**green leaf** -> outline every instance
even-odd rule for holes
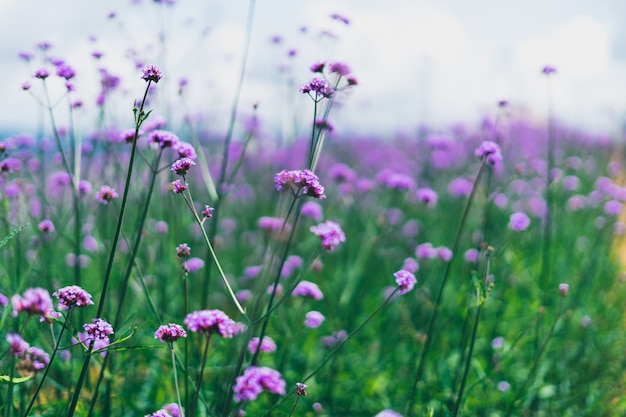
[[[29,223],[25,223],[12,231],[12,232],[0,241],[0,247],[1,247],[7,244],[9,240],[13,238],[18,233],[27,226],[29,225]]]
[[[10,382],[14,384],[19,384],[27,381],[31,379],[32,379],[32,374],[31,376],[19,377],[14,377],[12,380],[11,377],[7,375],[0,375],[0,382],[8,383]]]

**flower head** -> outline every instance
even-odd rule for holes
[[[329,64],[329,72],[337,74],[339,76],[346,76],[350,74],[351,70],[347,64],[340,62],[334,62]]]
[[[149,143],[153,143],[157,144],[161,148],[172,148],[176,147],[180,140],[177,135],[169,131],[165,130],[158,130],[153,131],[150,135],[149,140],[148,138]]]
[[[521,212],[516,212],[511,215],[509,223],[509,228],[514,231],[518,232],[527,229],[530,224],[530,219],[525,213]]]
[[[164,342],[173,342],[181,338],[187,337],[187,334],[183,327],[177,324],[170,323],[167,325],[161,325],[156,331],[154,337]]]
[[[314,76],[311,80],[300,88],[300,92],[304,94],[309,94],[315,101],[319,101],[323,98],[329,98],[333,95],[334,91],[327,81],[323,78],[318,76]]]
[[[94,318],[91,323],[84,324],[83,327],[87,334],[87,339],[92,340],[103,340],[107,341],[110,339],[107,337],[114,333],[112,326],[107,322],[99,318]]]
[[[304,280],[297,284],[292,293],[293,296],[311,297],[316,300],[320,300],[324,298],[324,296],[317,284]]]
[[[255,400],[260,393],[264,390],[280,395],[285,395],[285,383],[279,371],[266,367],[261,367],[251,366],[240,376],[236,378],[236,382],[233,388],[234,392],[234,399],[237,403],[243,400],[251,401]]]
[[[183,176],[187,174],[190,168],[196,165],[194,161],[189,158],[184,157],[180,159],[179,159],[173,163],[171,167],[171,171],[173,171],[178,175]]]
[[[19,334],[8,333],[6,336],[6,340],[10,345],[10,353],[16,356],[20,356],[24,354],[29,349],[29,344],[23,340]]]
[[[257,349],[261,352],[265,352],[268,353],[276,351],[277,347],[273,339],[268,336],[264,336],[259,347],[259,337],[255,337],[251,339],[248,345],[248,349],[251,354],[255,353]]]
[[[49,75],[49,73],[47,69],[43,68],[36,70],[34,76],[36,78],[42,79],[46,79]]]
[[[114,199],[119,197],[119,195],[113,188],[106,185],[101,186],[101,187],[100,191],[96,193],[95,198],[103,204],[107,204]]]
[[[61,288],[52,294],[59,300],[58,308],[63,309],[68,309],[74,307],[84,307],[93,304],[92,297],[89,293],[80,287],[75,285],[72,285]]]
[[[491,165],[495,165],[502,161],[502,154],[500,148],[498,144],[492,141],[484,141],[475,151],[475,156],[481,160]]]
[[[384,409],[375,415],[374,417],[403,417],[401,414],[391,409]]]
[[[399,288],[399,294],[405,294],[412,290],[417,282],[416,278],[414,274],[406,270],[400,270],[396,272],[395,271],[394,276],[397,284]]]
[[[276,174],[274,180],[276,189],[280,191],[287,186],[297,197],[301,191],[303,195],[307,195],[315,198],[322,199],[326,198],[324,191],[324,187],[320,184],[319,179],[312,171],[307,169],[303,170],[284,170]]]
[[[229,318],[223,311],[215,309],[216,310],[202,310],[189,313],[184,320],[184,323],[191,331],[199,333],[216,333],[225,338],[231,338],[238,333],[238,330],[236,322]]]
[[[214,208],[209,206],[210,205],[205,205],[205,207],[204,209],[201,213],[204,218],[211,218],[215,209]]]
[[[543,74],[548,75],[555,73],[556,73],[556,68],[548,65],[543,67],[542,72]]]
[[[337,223],[329,220],[323,223],[310,227],[310,231],[321,239],[322,245],[326,250],[332,251],[335,247],[341,243],[346,241],[346,237],[340,225]]]
[[[323,314],[317,311],[310,311],[305,315],[305,319],[304,323],[306,327],[312,328],[316,328],[320,326],[323,322],[325,318]]]
[[[163,73],[153,65],[147,65],[142,71],[142,73],[141,78],[145,80],[146,82],[150,81],[154,81],[156,84],[163,77]]]
[[[564,297],[568,295],[569,293],[570,286],[566,283],[562,283],[560,284],[559,285],[559,290],[560,294]]]
[[[177,255],[178,257],[185,258],[190,256],[190,248],[188,244],[184,243],[178,245],[176,249]]]
[[[50,233],[54,232],[55,228],[53,223],[51,220],[45,219],[38,224],[38,229],[43,233]]]
[[[179,180],[176,180],[171,183],[172,187],[172,191],[176,194],[179,194],[188,189],[188,186],[184,183]]]
[[[297,395],[301,396],[305,396],[307,395],[306,388],[308,388],[308,385],[299,382],[297,383],[296,384],[296,391]]]
[[[53,308],[52,300],[48,291],[42,288],[36,287],[38,288],[30,288],[26,290],[22,296],[16,294],[11,299],[13,310],[13,315],[16,316],[21,312],[25,312],[29,314],[47,315]]]

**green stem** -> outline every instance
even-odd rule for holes
[[[422,378],[426,360],[428,354],[431,346],[434,332],[434,325],[438,316],[439,309],[442,302],[444,290],[450,274],[452,264],[457,255],[460,239],[466,223],[470,208],[477,191],[478,185],[486,167],[486,163],[483,161],[474,182],[472,190],[465,207],[458,227],[452,249],[453,256],[447,264],[445,270],[438,292],[433,313],[429,322],[425,343],[421,353],[412,386],[408,405],[407,416],[412,417],[414,414],[414,406],[418,383]]]
[[[197,405],[202,383],[204,371],[206,363],[211,336],[213,334],[209,333],[206,336],[206,340],[203,352],[201,365],[200,372],[196,384],[196,389],[193,400],[191,406],[191,410],[189,416],[194,417],[197,407]]]
[[[172,364],[173,368],[174,378],[174,383],[176,392],[177,402],[179,408],[180,414],[181,417],[184,417],[184,413],[182,405],[179,387],[177,375],[177,369],[175,357],[175,353],[173,345],[173,342],[170,342],[170,347]]]

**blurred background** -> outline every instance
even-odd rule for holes
[[[316,61],[343,61],[351,67],[360,84],[337,104],[346,103],[329,118],[340,132],[380,135],[413,131],[422,124],[444,131],[455,123],[477,123],[495,113],[499,100],[509,100],[513,114],[541,121],[547,117],[547,81],[540,71],[547,64],[558,69],[550,79],[554,114],[564,125],[621,136],[626,114],[626,2],[618,0],[591,2],[584,0],[528,0],[523,2],[442,0],[438,1],[378,0],[264,0],[255,2],[249,58],[239,107],[242,115],[250,112],[255,103],[265,129],[294,135],[294,126],[311,117],[311,101],[297,93],[298,87],[310,78],[309,66]],[[239,73],[250,3],[244,0],[176,0],[170,4],[131,0],[102,2],[71,0],[0,0],[0,24],[5,34],[0,39],[0,130],[6,132],[34,131],[38,119],[36,99],[20,88],[42,64],[42,51],[35,46],[45,41],[52,45],[46,56],[63,60],[77,71],[74,98],[84,101],[82,122],[92,126],[97,114],[95,102],[100,89],[100,67],[120,78],[119,98],[109,103],[108,112],[120,112],[119,123],[132,125],[132,103],[144,88],[136,65],[157,64],[167,76],[161,92],[176,109],[220,129],[227,119]],[[52,76],[48,81],[53,102],[63,94],[62,80]],[[183,98],[177,95],[180,79],[188,81]],[[36,55],[29,63],[17,56],[23,51]],[[172,108],[157,108],[165,116],[172,115]]]

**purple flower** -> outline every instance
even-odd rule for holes
[[[452,251],[448,248],[443,246],[437,248],[437,254],[441,260],[447,262],[451,260],[453,255]]]
[[[274,394],[285,395],[285,382],[279,372],[273,369],[266,367],[261,367],[251,366],[240,376],[236,378],[236,382],[233,388],[235,394],[233,399],[237,402],[244,400],[253,402],[264,389]]]
[[[179,194],[188,189],[188,186],[179,180],[176,180],[171,183],[173,191],[175,194]]]
[[[181,338],[187,337],[187,334],[183,327],[177,324],[170,323],[167,325],[162,325],[155,331],[154,337],[164,342],[173,342]]]
[[[504,341],[506,340],[502,337],[500,336],[493,339],[492,338],[491,344],[493,349],[501,349],[504,345]]]
[[[180,141],[177,135],[169,131],[163,130],[154,130],[150,135],[149,140],[148,138],[149,143],[153,143],[157,144],[161,148],[175,148]]]
[[[314,73],[322,73],[326,64],[324,61],[320,61],[315,63],[310,66],[310,71]]]
[[[399,292],[401,295],[407,293],[412,290],[417,282],[416,278],[415,278],[414,274],[406,270],[400,270],[394,273],[395,279],[397,284],[400,289]]]
[[[184,243],[178,245],[176,249],[177,255],[178,257],[185,258],[190,256],[190,248],[188,244]]]
[[[35,71],[34,76],[35,78],[44,79],[48,77],[49,75],[48,69],[42,68]]]
[[[18,366],[20,370],[24,371],[28,373],[32,373],[43,370],[47,366],[49,362],[49,356],[46,352],[39,348],[35,347],[29,347],[24,355],[23,359]]]
[[[324,298],[324,296],[317,284],[304,280],[299,282],[292,292],[292,296],[310,297],[316,300],[320,300]]]
[[[0,307],[3,307],[7,305],[9,300],[8,299],[4,294],[0,293]]]
[[[60,309],[69,309],[73,307],[84,307],[89,305],[93,305],[92,297],[93,296],[80,287],[75,285],[72,285],[61,288],[52,294],[59,300],[58,307]]]
[[[419,259],[431,259],[436,258],[438,254],[437,249],[433,247],[432,243],[426,242],[417,246],[415,250],[416,257]]]
[[[305,319],[304,323],[306,327],[312,328],[316,328],[320,326],[323,322],[325,318],[323,314],[317,311],[310,311],[305,315]]]
[[[22,162],[18,159],[10,157],[9,157],[1,161],[0,162],[0,172],[4,172],[11,173],[18,172],[21,170],[22,166]]]
[[[9,333],[6,336],[6,340],[10,345],[10,353],[16,356],[21,356],[26,353],[29,347],[29,344],[23,340],[23,338],[19,334]]]
[[[406,270],[409,272],[414,273],[418,271],[419,269],[419,263],[413,258],[409,257],[404,260],[403,264],[402,269]]]
[[[393,173],[385,178],[385,185],[389,188],[399,190],[409,190],[415,188],[415,181],[409,175],[398,173]]]
[[[190,168],[196,165],[194,161],[189,158],[184,157],[180,159],[179,159],[173,163],[171,167],[171,171],[174,171],[177,175],[184,176],[187,174]]]
[[[418,200],[423,203],[428,207],[431,208],[435,207],[437,203],[438,195],[435,191],[430,188],[420,188],[416,190],[416,196]]]
[[[109,340],[108,336],[114,333],[112,326],[107,322],[99,318],[94,318],[91,323],[84,324],[83,327],[87,334],[88,340]]]
[[[543,74],[548,75],[555,73],[556,73],[556,68],[548,65],[543,67],[542,72]]]
[[[320,184],[319,179],[312,171],[307,169],[305,170],[294,170],[288,171],[284,170],[276,174],[274,180],[276,189],[280,192],[283,188],[288,187],[296,197],[300,196],[300,190],[303,195],[307,195],[315,198],[322,199],[326,198],[324,191],[324,187]]]
[[[304,94],[309,94],[313,100],[318,101],[324,98],[329,98],[333,95],[334,91],[332,88],[324,78],[318,76],[314,76],[311,80],[300,88],[300,92]]]
[[[260,352],[270,353],[276,351],[277,347],[273,339],[268,336],[264,336],[259,348],[259,337],[255,337],[251,339],[248,345],[248,349],[251,354],[254,354],[258,348]]]
[[[108,337],[106,337],[103,339],[95,339],[91,336],[85,332],[77,332],[77,338],[72,337],[73,343],[81,343],[88,346],[91,340],[93,340],[93,351],[101,351],[100,354],[102,357],[106,356],[106,351],[103,350],[110,345],[110,341]]]
[[[45,219],[38,224],[38,229],[43,233],[50,233],[54,232],[55,228],[51,220]]]
[[[307,394],[306,390],[308,387],[308,385],[299,382],[297,383],[296,384],[296,391],[297,395],[302,396],[306,396]]]
[[[192,257],[187,260],[184,265],[186,271],[189,272],[195,272],[203,268],[205,264],[204,260],[200,258],[194,257]]]
[[[308,201],[303,204],[301,211],[301,215],[309,217],[317,221],[321,221],[323,217],[323,213],[322,206],[318,203],[314,201]]]
[[[459,177],[454,179],[449,183],[448,188],[449,193],[453,196],[458,197],[469,195],[471,193],[473,186],[472,182],[464,178]]]
[[[57,67],[57,71],[56,72],[57,76],[64,78],[67,80],[69,80],[75,76],[75,71],[70,66],[66,64],[62,64]]]
[[[499,381],[497,385],[497,389],[502,392],[506,392],[510,390],[511,386],[507,381]]]
[[[13,316],[17,316],[18,313],[24,312],[31,314],[45,315],[53,310],[52,300],[48,291],[42,288],[38,287],[36,288],[30,288],[26,290],[22,296],[16,294],[11,299],[13,310]]]
[[[341,243],[346,241],[346,236],[338,223],[329,220],[316,226],[311,226],[310,231],[321,239],[322,246],[327,250],[332,251],[335,247]]]
[[[518,232],[527,229],[530,224],[530,219],[525,213],[521,212],[517,212],[512,214],[510,218],[509,225],[508,225],[511,230]]]
[[[337,13],[334,13],[330,15],[331,19],[336,20],[346,25],[347,25],[350,23],[349,19]]]
[[[464,259],[468,262],[472,263],[476,263],[477,262],[480,255],[480,253],[478,249],[474,248],[469,248],[464,254]]]
[[[145,417],[174,417],[166,410],[164,409],[160,409],[152,413],[145,415]]]
[[[183,414],[179,408],[178,404],[174,403],[172,403],[164,405],[162,409],[169,413],[172,417],[181,417]]]
[[[119,197],[118,193],[111,187],[107,186],[108,185],[103,185],[100,190],[100,191],[95,194],[95,198],[103,204],[107,204],[114,199]]]
[[[334,62],[329,64],[329,72],[337,74],[339,76],[346,76],[350,74],[351,70],[347,64],[340,62]]]
[[[198,333],[216,333],[225,338],[231,338],[238,333],[237,324],[224,313],[223,311],[215,309],[216,310],[202,310],[189,313],[184,320],[184,324],[192,331]]]
[[[391,409],[384,409],[375,415],[374,417],[403,417],[401,414]]]
[[[197,159],[197,155],[192,145],[186,142],[180,141],[174,146],[175,151],[179,154],[179,157],[183,158],[188,158],[192,160]]]
[[[142,71],[142,73],[141,78],[145,80],[146,82],[150,81],[154,81],[156,84],[163,77],[163,73],[153,65],[147,65]]]
[[[623,204],[616,200],[608,200],[604,206],[604,211],[607,215],[614,216],[618,216],[622,213],[623,209]]]
[[[498,144],[492,141],[484,141],[475,151],[475,155],[481,160],[491,165],[495,165],[502,161],[502,156],[500,148]]]
[[[215,209],[209,206],[210,205],[205,205],[205,207],[203,211],[201,213],[204,218],[209,218],[213,216],[213,213]]]
[[[559,283],[559,290],[560,294],[564,297],[568,295],[570,287],[569,284],[565,283],[561,283],[560,285]]]

